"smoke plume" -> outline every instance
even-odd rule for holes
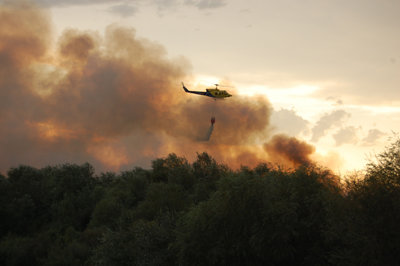
[[[104,37],[98,33],[68,29],[55,41],[51,33],[50,17],[46,11],[27,4],[0,5],[0,172],[23,163],[39,167],[51,164],[91,162],[98,170],[119,170],[137,165],[148,166],[152,159],[174,152],[190,159],[198,152],[206,151],[217,159],[233,167],[259,162],[267,158],[265,151],[255,145],[269,137],[269,122],[271,107],[267,99],[260,97],[235,97],[222,101],[217,101],[196,95],[185,94],[179,85],[182,80],[186,80],[190,74],[190,64],[183,58],[169,59],[163,46],[137,37],[134,29],[110,26],[105,31]],[[284,145],[277,145],[281,138],[275,138],[272,145],[266,145],[268,153],[284,155],[291,158],[291,152],[296,152],[293,162],[302,163],[299,150],[289,145],[304,147],[294,140],[284,141]],[[218,128],[213,133],[213,138],[206,142],[197,141],[209,125],[210,116],[218,117]],[[314,150],[305,148],[306,155]],[[287,149],[280,153],[279,149]]]
[[[274,136],[269,142],[264,145],[265,149],[270,156],[272,160],[279,162],[283,162],[287,161],[292,162],[294,166],[303,165],[307,165],[311,163],[310,155],[314,153],[315,149],[312,145],[308,144],[293,137],[289,137],[283,134],[279,134]]]

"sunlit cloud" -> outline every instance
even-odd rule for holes
[[[363,144],[363,145],[370,146],[374,145],[378,141],[387,134],[377,129],[371,129],[368,131],[368,135],[362,140]]]
[[[312,129],[312,139],[310,139],[314,142],[317,142],[320,138],[324,136],[329,129],[336,127],[341,126],[345,119],[350,118],[350,114],[343,110],[336,110],[330,113],[326,113],[321,117],[320,118]]]
[[[136,9],[136,7],[142,4],[151,3],[162,9],[185,5],[188,6],[193,6],[199,9],[211,9],[218,8],[222,7],[226,5],[226,0],[160,0],[152,0],[148,1],[144,0],[31,0],[40,6],[47,7],[61,6],[62,7],[68,6],[83,5],[110,4],[116,4],[113,9],[117,9],[118,13],[122,13],[131,15],[132,9]],[[124,5],[128,10],[124,13],[121,9]],[[0,3],[5,2],[10,2],[10,0],[0,0]],[[131,6],[135,4],[135,7]]]
[[[135,15],[138,11],[138,7],[132,5],[126,4],[117,4],[119,5],[114,5],[108,8],[107,11],[109,11],[109,12],[120,16],[124,18],[129,17]]]
[[[197,87],[198,86],[202,87],[207,86],[214,86],[215,84],[219,84],[221,79],[217,77],[204,75],[196,75],[195,80],[194,78],[194,83],[193,85]]]
[[[333,136],[337,146],[339,146],[345,144],[355,144],[358,142],[358,138],[357,136],[358,132],[360,129],[353,126],[349,126],[342,128],[336,132]]]
[[[295,112],[294,110],[290,110],[281,108],[280,110],[274,110],[271,116],[271,124],[277,132],[285,133],[291,136],[299,136],[303,134],[306,135],[309,133],[310,122],[306,120]]]
[[[311,95],[322,88],[318,88],[320,87],[309,85],[301,85],[288,88],[281,88],[277,89],[266,87],[268,86],[261,85],[257,85],[255,86],[251,86],[243,88],[242,93],[245,94],[255,95],[258,94],[267,94],[271,97],[273,98],[294,97],[303,97]]]

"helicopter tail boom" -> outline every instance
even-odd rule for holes
[[[185,86],[183,82],[182,81],[182,85],[185,92],[190,92]]]
[[[182,81],[182,85],[185,92],[190,93],[202,95],[210,96],[208,92],[194,91],[188,90],[185,86],[183,82]]]

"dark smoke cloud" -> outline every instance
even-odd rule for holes
[[[216,101],[185,94],[179,86],[180,81],[186,78],[190,69],[189,63],[182,58],[172,60],[167,58],[164,48],[150,41],[137,38],[133,29],[114,27],[107,28],[104,39],[95,33],[70,30],[64,32],[57,42],[57,50],[53,53],[50,22],[46,12],[26,4],[2,6],[0,10],[0,82],[1,170],[23,163],[38,166],[54,163],[89,161],[102,169],[121,167],[141,162],[142,158],[153,158],[178,150],[184,155],[201,150],[208,150],[228,161],[236,156],[242,145],[250,142],[251,138],[263,135],[268,126],[270,108],[268,102],[260,99],[238,98],[231,101]],[[212,114],[218,117],[218,131],[213,133],[214,144],[197,144],[198,135],[207,128]],[[234,153],[222,156],[222,145],[229,146]]]
[[[289,137],[283,134],[279,134],[274,136],[269,142],[264,145],[265,149],[271,158],[271,160],[282,162],[289,161],[295,166],[303,165],[307,165],[312,162],[309,156],[315,152],[315,147],[303,141],[301,141],[293,137]]]
[[[260,97],[243,97],[237,96],[221,101],[184,93],[180,85],[190,74],[190,64],[183,58],[169,59],[163,47],[150,41],[137,38],[134,29],[111,26],[106,29],[104,37],[92,32],[67,29],[55,43],[51,37],[51,24],[48,14],[42,10],[26,4],[0,6],[0,170],[4,171],[19,164],[27,164],[38,167],[53,164],[91,162],[99,171],[124,169],[134,166],[149,166],[152,159],[174,152],[189,159],[193,159],[197,152],[205,151],[233,168],[242,165],[254,165],[268,158],[266,152],[255,144],[269,138],[269,123],[271,108],[267,99]],[[282,155],[290,161],[297,163],[303,163],[298,148],[290,147],[309,147],[292,139],[279,145],[280,138],[273,138],[272,144],[266,145],[268,153]],[[207,142],[201,141],[213,115],[217,121],[213,129],[212,138]],[[304,149],[306,155],[314,150]],[[57,44],[55,51],[52,42]]]

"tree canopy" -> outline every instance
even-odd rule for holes
[[[287,171],[269,164],[261,164],[253,168],[243,167],[237,171],[219,163],[206,153],[200,153],[192,164],[175,154],[153,160],[151,169],[134,168],[120,173],[96,173],[90,164],[49,166],[39,169],[23,165],[9,170],[6,176],[0,176],[0,265],[396,265],[400,264],[400,174],[400,141],[396,141],[381,154],[377,156],[378,160],[367,165],[365,175],[343,181],[328,170],[309,164]]]

